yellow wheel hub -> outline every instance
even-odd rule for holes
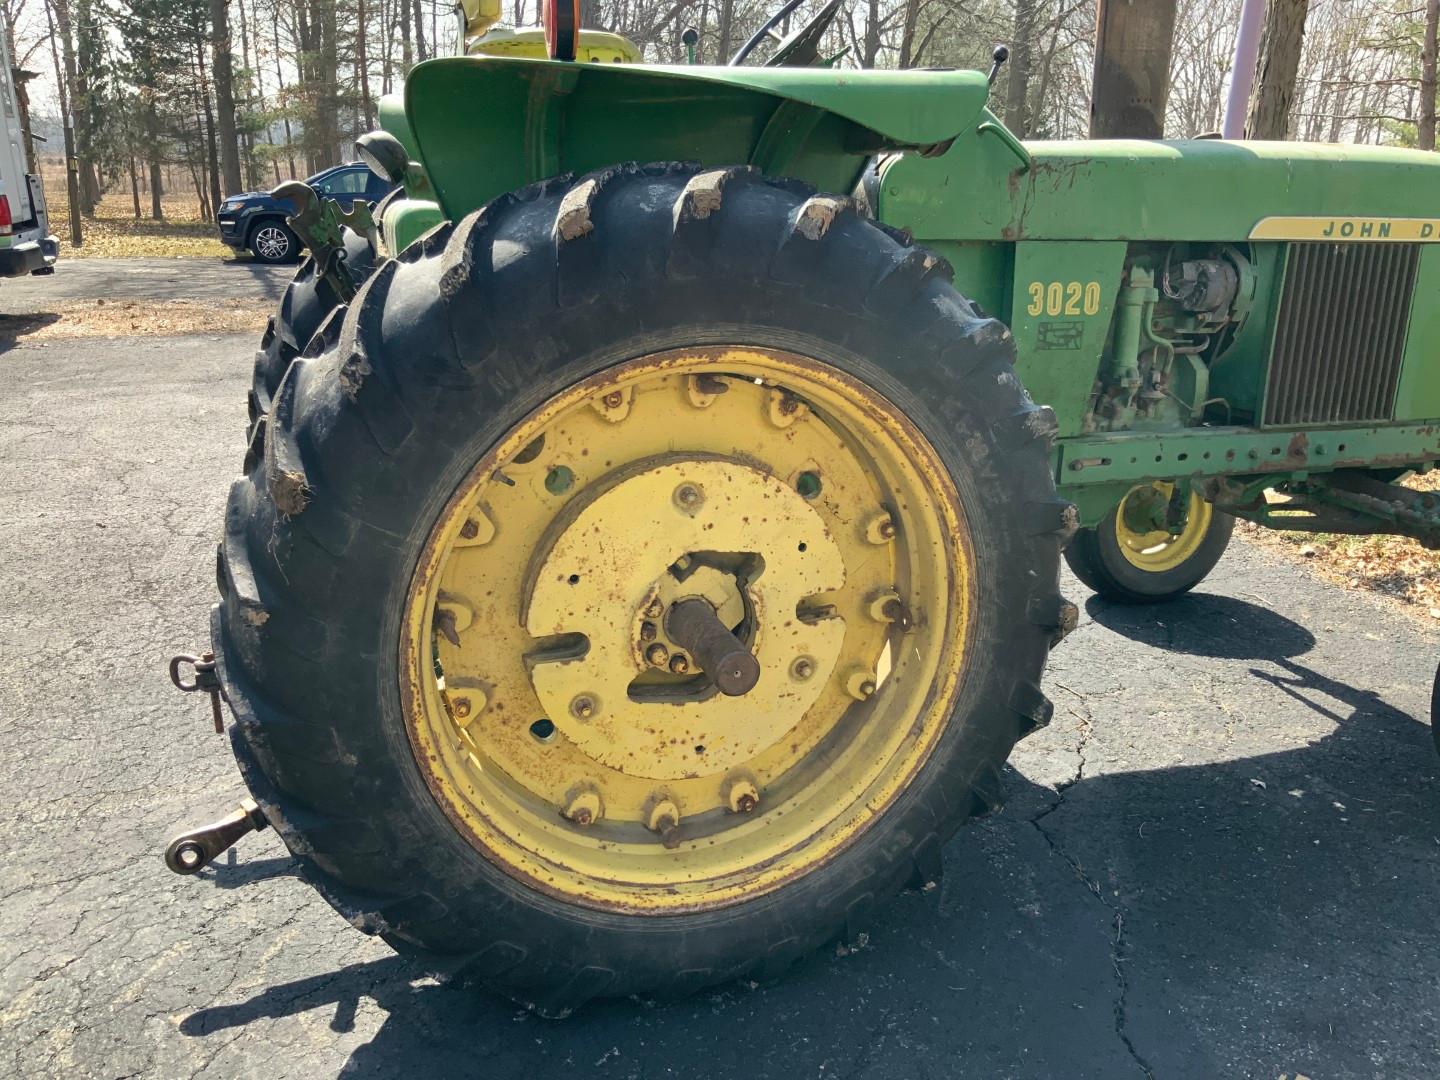
[[[882,814],[930,756],[954,705],[973,605],[968,534],[953,485],[933,448],[899,411],[868,388],[825,364],[778,350],[716,346],[641,357],[568,389],[509,431],[464,480],[432,529],[410,588],[401,646],[402,700],[409,736],[428,785],[453,823],[487,859],[536,888],[586,906],[635,912],[701,910],[759,896],[831,859]],[[748,690],[724,694],[669,616],[698,599],[734,647],[752,655],[760,673]]]
[[[1132,502],[1142,498],[1163,504],[1170,500],[1175,489],[1172,483],[1158,481],[1131,490],[1122,501],[1115,514],[1117,541],[1121,554],[1131,565],[1148,572],[1159,573],[1174,569],[1193,556],[1202,544],[1210,528],[1213,512],[1212,507],[1194,491],[1190,493],[1184,525],[1177,534],[1163,528],[1132,528],[1127,517],[1127,510],[1135,511]]]

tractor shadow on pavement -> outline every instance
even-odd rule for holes
[[[1309,630],[1281,614],[1239,598],[1219,594],[1190,592],[1166,603],[1149,605],[1116,604],[1093,595],[1085,602],[1086,612],[1095,622],[1124,637],[1173,652],[1219,659],[1250,660],[1274,660],[1301,655],[1314,649],[1317,640]]]
[[[1126,636],[1230,663],[1233,679],[1265,683],[1260,699],[1306,717],[1307,709],[1334,722],[1329,734],[1289,750],[1176,767],[1103,772],[1055,790],[1008,769],[1009,802],[1003,812],[964,830],[946,847],[943,887],[901,896],[877,910],[863,948],[824,950],[772,985],[730,984],[673,1004],[623,1000],[591,1004],[564,1022],[546,1022],[490,994],[438,987],[392,957],[269,988],[246,1001],[196,1011],[180,1025],[192,1037],[312,1010],[328,1010],[333,1033],[353,1031],[367,999],[386,1014],[371,1038],[354,1049],[341,1075],[611,1076],[774,1077],[1122,1076],[1319,1075],[1420,1075],[1440,1035],[1433,997],[1440,937],[1433,925],[1440,790],[1428,726],[1387,704],[1382,693],[1349,685],[1343,657],[1299,664],[1316,640],[1296,623],[1241,600],[1198,595],[1162,609],[1090,606],[1095,622]],[[1212,704],[1195,706],[1214,723]]]

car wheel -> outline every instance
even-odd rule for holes
[[[301,244],[298,237],[283,221],[267,220],[259,223],[252,231],[248,245],[249,249],[256,259],[267,264],[277,264],[295,261],[300,256]]]

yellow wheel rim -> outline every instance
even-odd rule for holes
[[[402,701],[410,741],[429,787],[452,822],[488,860],[532,886],[573,903],[610,910],[665,913],[723,907],[773,890],[835,857],[886,810],[932,754],[959,692],[973,607],[970,541],[955,489],[934,448],[892,404],[830,366],[792,353],[749,347],[713,347],[654,354],[623,364],[557,395],[502,437],[462,483],[431,531],[410,586],[401,643]],[[760,678],[744,696],[723,696],[668,632],[668,608],[693,596],[705,598],[759,661]]]
[[[1177,535],[1163,528],[1140,530],[1133,529],[1127,523],[1126,510],[1145,488],[1151,489],[1158,498],[1168,501],[1172,497],[1174,484],[1158,481],[1131,490],[1122,501],[1115,514],[1116,537],[1120,552],[1131,565],[1148,572],[1159,573],[1174,569],[1193,556],[1202,544],[1210,528],[1213,511],[1211,505],[1191,490],[1184,526]]]

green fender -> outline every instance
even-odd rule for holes
[[[807,180],[822,190],[849,193],[872,154],[890,149],[940,149],[979,119],[989,92],[984,75],[971,71],[860,71],[819,68],[606,65],[478,56],[437,59],[417,66],[407,77],[403,105],[393,97],[381,102],[381,121],[424,167],[445,218],[457,219],[501,194],[561,172],[581,173],[618,162],[687,160],[716,165],[751,164],[765,172]]]

